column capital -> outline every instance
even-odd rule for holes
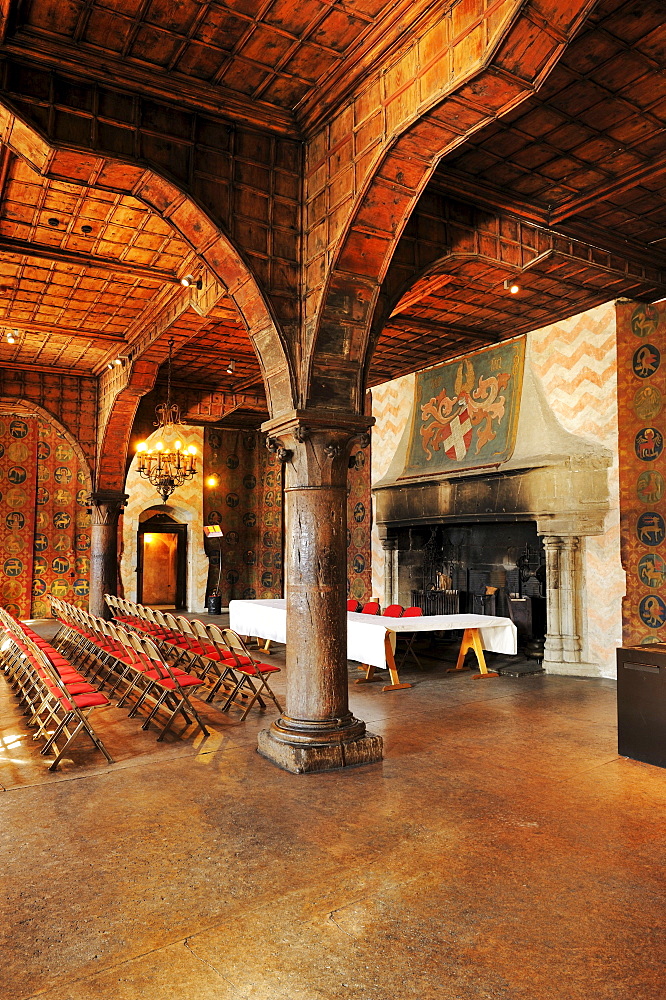
[[[332,410],[310,409],[295,409],[268,420],[261,425],[261,430],[271,437],[292,433],[298,428],[304,431],[340,431],[345,430],[350,432],[350,441],[355,437],[361,437],[375,422],[375,418],[371,416]]]
[[[286,489],[334,487],[346,488],[348,462],[351,445],[357,440],[363,448],[369,443],[368,429],[375,421],[371,416],[315,410],[295,410],[263,423],[261,428],[267,435],[266,445],[284,463]]]
[[[91,520],[93,525],[103,525],[115,522],[129,497],[129,495],[120,490],[98,490],[92,492],[88,498],[88,502],[91,512]]]

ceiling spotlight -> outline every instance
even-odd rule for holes
[[[113,362],[109,362],[107,365],[107,368],[112,370],[114,368],[114,364]]]
[[[122,364],[122,360],[120,358],[116,358],[114,362],[115,365],[118,366]]]
[[[194,285],[198,290],[202,289],[203,282],[201,277],[195,279],[195,277],[191,274],[187,274],[180,279],[180,284],[184,287],[190,287]]]
[[[12,333],[11,331],[7,331],[7,339],[8,343],[12,344],[15,343],[15,338]]]
[[[87,235],[91,233],[92,233],[92,226],[88,225],[82,225],[81,228],[82,233],[86,234]]]
[[[504,282],[504,288],[512,294],[517,294],[520,290],[520,286],[514,282],[507,278]]]
[[[54,217],[50,217],[47,221],[49,226],[54,227],[56,227],[60,225],[60,221],[58,218]]]
[[[234,374],[235,371],[236,363],[234,359],[230,360],[230,361],[226,370],[228,374]]]

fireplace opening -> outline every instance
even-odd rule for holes
[[[397,550],[398,588],[402,600],[422,608],[425,615],[471,613],[511,617],[517,627],[519,645],[536,655],[542,654],[546,628],[546,562],[544,548],[534,521],[519,522],[466,523],[427,525],[397,529],[394,543]]]

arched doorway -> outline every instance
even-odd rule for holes
[[[140,523],[137,541],[137,594],[139,603],[154,607],[186,608],[187,525],[176,522],[170,515],[164,512],[156,512]]]

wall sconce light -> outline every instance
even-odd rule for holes
[[[206,480],[206,486],[213,488],[218,485],[218,480],[216,476],[209,476]]]
[[[504,289],[509,291],[512,294],[517,294],[520,290],[520,286],[509,279],[504,280]]]
[[[180,279],[180,283],[184,288],[195,286],[198,290],[202,289],[203,282],[201,277],[196,278],[191,274],[187,274]]]
[[[231,359],[226,370],[228,374],[234,374],[235,372],[236,363],[234,359]]]

